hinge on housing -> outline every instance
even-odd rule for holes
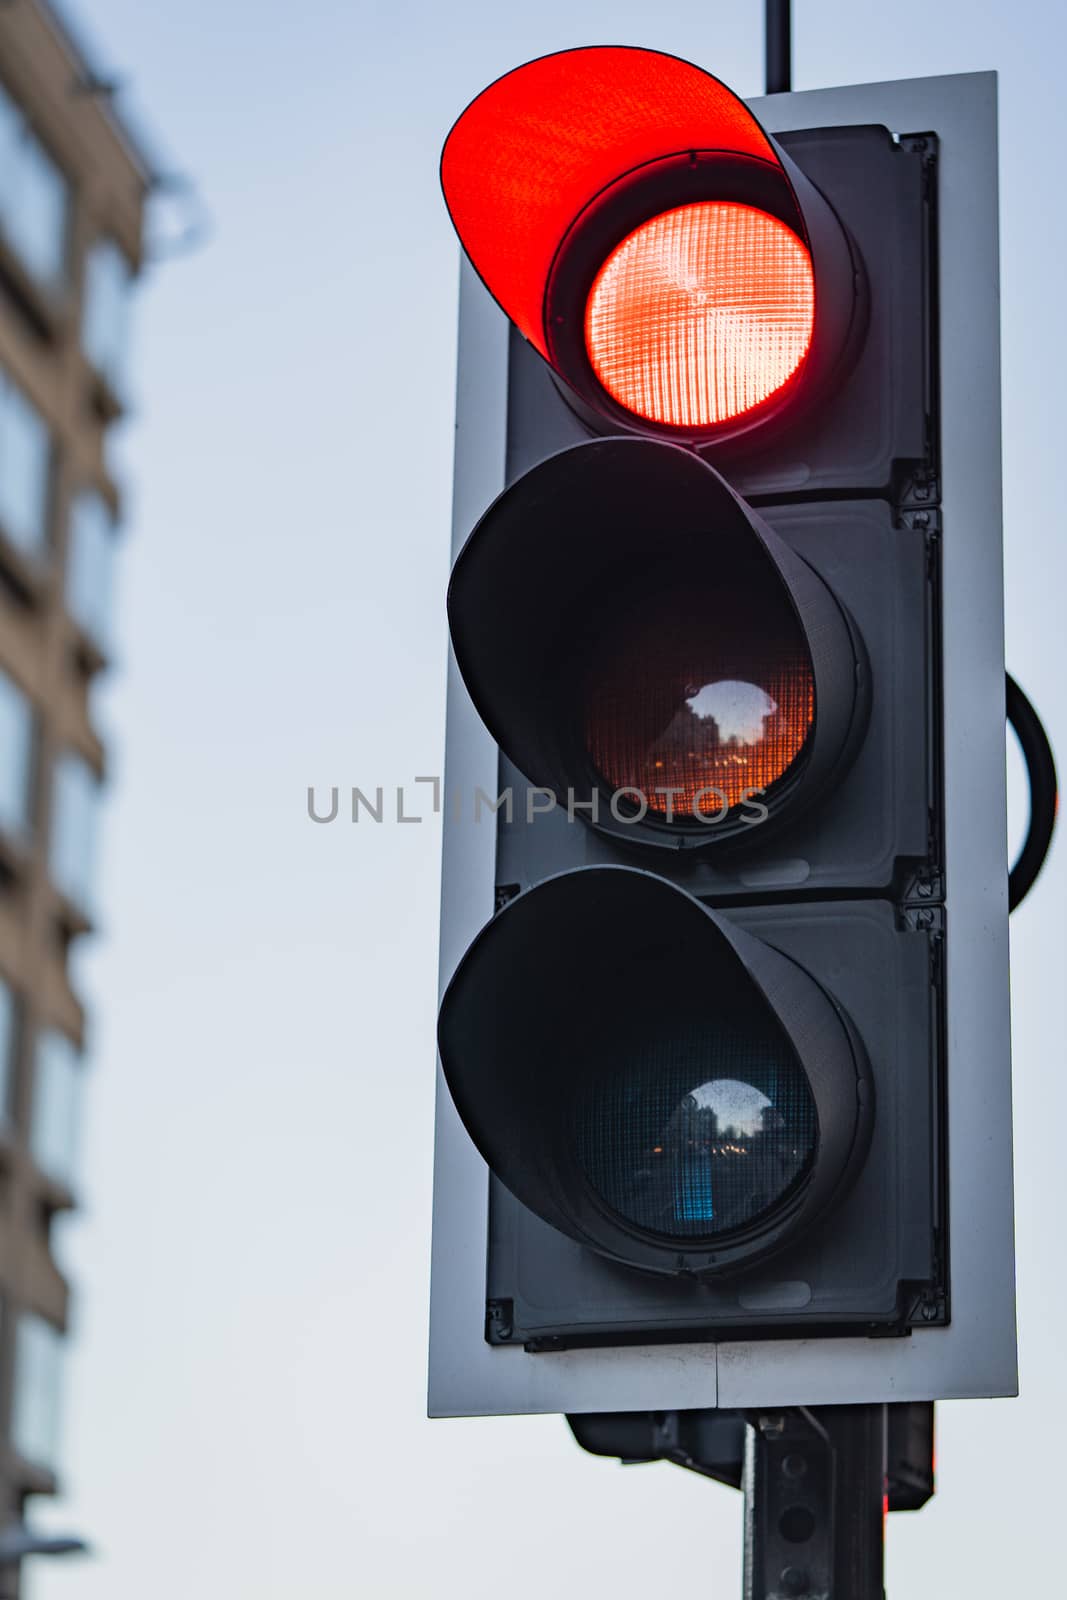
[[[939,934],[930,940],[930,981],[933,987],[940,988],[944,980],[944,941]]]
[[[902,906],[899,913],[901,928],[905,930],[930,933],[943,933],[945,924],[944,906],[915,904]]]
[[[935,181],[939,150],[939,137],[935,133],[899,135],[895,141],[901,150],[922,156],[923,198],[929,203],[933,198],[935,193]]]
[[[944,895],[944,886],[942,876],[937,869],[924,864],[916,868],[912,876],[902,884],[899,896],[899,903],[905,908],[916,902],[920,906],[928,906],[943,899]],[[934,842],[931,838],[928,843],[932,855]]]
[[[932,1283],[902,1284],[901,1289],[908,1292],[904,1305],[904,1314],[908,1324],[944,1324],[947,1320],[947,1296],[943,1289]]]
[[[494,1299],[486,1301],[485,1341],[491,1344],[508,1342],[512,1337],[514,1329],[514,1307],[512,1299]]]
[[[940,499],[941,490],[939,477],[931,468],[921,463],[917,463],[909,474],[901,476],[896,486],[897,503],[902,513],[901,521],[905,520],[905,513],[915,509],[933,509]]]
[[[897,510],[897,528],[910,528],[917,533],[925,534],[926,542],[926,577],[937,578],[937,566],[941,558],[941,513],[936,506],[926,506],[919,510]]]

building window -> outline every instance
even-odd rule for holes
[[[87,913],[92,910],[96,839],[100,792],[100,782],[88,764],[78,755],[67,753],[57,759],[54,771],[51,826],[50,869],[54,885],[76,907]]]
[[[24,1312],[19,1314],[16,1332],[11,1434],[14,1447],[25,1460],[48,1471],[54,1470],[58,1459],[63,1348],[63,1336],[55,1327],[35,1314]]]
[[[71,505],[66,595],[69,614],[101,649],[108,649],[111,637],[111,613],[114,572],[115,536],[114,520],[107,504],[95,490],[85,490],[76,495]]]
[[[116,396],[123,392],[128,340],[129,300],[132,271],[126,258],[113,240],[101,239],[91,249],[86,259],[83,325],[83,349],[87,358]]]
[[[10,985],[0,976],[0,1125],[11,1121],[12,1089],[15,1066],[15,1054],[17,1043],[17,1026],[15,997]]]
[[[34,742],[34,720],[32,708],[25,694],[4,671],[0,668],[0,833],[19,839],[25,838],[31,830]]]
[[[64,177],[9,96],[0,87],[0,233],[30,273],[48,287],[59,285],[65,277],[69,194]]]
[[[75,1186],[81,1117],[83,1070],[79,1051],[70,1039],[55,1030],[45,1029],[38,1034],[35,1051],[30,1138],[31,1151],[38,1166],[47,1176],[71,1188]]]
[[[46,543],[50,463],[50,443],[47,425],[16,384],[0,369],[0,528],[12,544],[31,552],[40,550]]]

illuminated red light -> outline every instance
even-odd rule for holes
[[[470,104],[449,133],[442,156],[441,179],[449,213],[471,261],[505,311],[543,356],[548,354],[543,321],[545,287],[560,243],[581,213],[597,195],[626,174],[665,157],[692,150],[724,151],[778,166],[778,156],[749,109],[725,85],[688,62],[658,52],[624,46],[595,46],[560,52],[528,62],[494,82]]]
[[[795,233],[777,218],[756,208],[729,202],[701,202],[666,211],[641,225],[614,250],[596,277],[585,310],[585,339],[590,362],[602,386],[623,408],[647,420],[682,427],[705,427],[742,417],[779,391],[797,373],[810,348],[814,323],[814,278],[809,251]]]

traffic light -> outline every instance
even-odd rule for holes
[[[698,66],[650,50],[598,47],[546,56],[505,75],[468,105],[444,143],[441,186],[463,249],[454,562],[447,603],[451,642],[431,1345],[431,1411],[625,1412],[682,1407],[916,1400],[1014,1389],[995,266],[994,105],[988,76],[776,96],[755,112]]]

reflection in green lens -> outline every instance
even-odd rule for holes
[[[727,1020],[711,1026],[692,1024],[648,1042],[629,1041],[622,1064],[608,1061],[588,1072],[578,1093],[575,1131],[578,1159],[590,1183],[613,1210],[643,1229],[677,1238],[712,1237],[743,1227],[781,1204],[809,1169],[817,1142],[817,1117],[808,1082],[782,1033],[767,1019],[749,1015],[743,1027]]]

